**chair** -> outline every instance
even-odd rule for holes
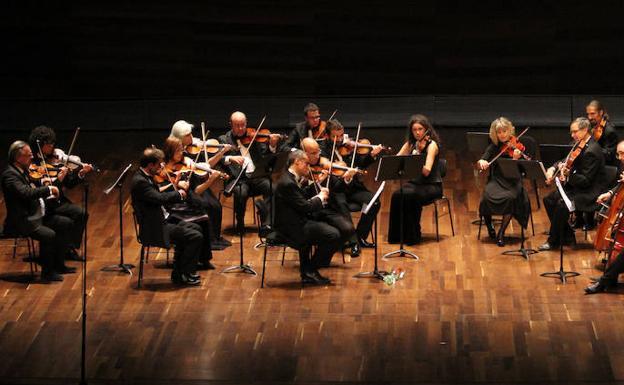
[[[23,260],[29,262],[31,275],[34,277],[34,273],[38,271],[38,268],[36,262],[36,251],[34,241],[32,238],[25,236],[21,235],[7,234],[0,228],[0,240],[13,240],[12,249],[13,247],[12,258],[15,259],[16,257],[18,247],[24,247],[19,245],[19,241],[26,241],[26,245],[28,252],[28,256]]]
[[[299,251],[297,248],[290,244],[288,242],[283,235],[276,231],[272,231],[266,238],[263,256],[262,274],[261,281],[261,288],[265,287],[264,286],[266,264],[268,249],[272,247],[278,248],[282,248],[282,256],[281,265],[283,266],[284,264],[286,248],[289,247]],[[311,256],[313,252],[313,247],[310,247],[309,250]]]
[[[150,252],[150,248],[154,247],[166,249],[167,257],[167,265],[169,265],[169,249],[172,247],[162,239],[145,239],[141,236],[142,220],[141,216],[133,205],[133,217],[136,236],[137,240],[141,246],[140,253],[140,258],[138,280],[138,288],[141,288],[142,278],[143,280],[144,263],[148,263],[148,256]]]
[[[452,232],[452,236],[454,236],[454,228],[451,208],[450,204],[450,200],[443,193],[442,197],[434,199],[430,201],[423,204],[423,207],[433,204],[434,206],[434,215],[436,231],[436,241],[439,242],[439,217],[447,214],[439,215],[439,205],[445,202],[448,210],[449,219]],[[446,175],[447,171],[447,159],[438,159],[438,165],[440,173],[440,176],[443,180]]]

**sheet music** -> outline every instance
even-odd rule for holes
[[[565,192],[561,183],[559,179],[560,178],[555,178],[556,185],[559,192],[569,212],[571,212],[575,211],[575,206],[573,201],[571,201]]]
[[[377,200],[383,191],[385,187],[386,181],[383,181],[377,191],[372,198],[369,203],[362,208],[362,213],[366,215]]]

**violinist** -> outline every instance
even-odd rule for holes
[[[613,124],[611,122],[607,112],[600,101],[592,99],[586,107],[586,117],[590,120],[592,128],[591,128],[594,139],[601,146],[605,160],[605,164],[610,165],[616,165],[619,163],[616,159],[616,146],[618,142],[618,135]]]
[[[601,148],[592,138],[590,129],[591,125],[590,121],[584,117],[579,117],[570,124],[570,133],[574,143],[573,148],[567,158],[556,163],[546,171],[546,184],[553,184],[555,178],[559,178],[567,195],[573,203],[577,212],[594,212],[597,208],[596,200],[602,189],[601,183],[604,179],[604,158]],[[569,211],[558,190],[555,190],[544,198],[544,203],[550,222],[550,228],[548,241],[537,248],[541,251],[557,249],[561,245],[571,245],[576,243],[573,230],[568,222],[570,215]]]
[[[585,288],[585,292],[588,294],[593,294],[605,291],[617,285],[619,274],[624,273],[624,249],[617,253],[617,256],[608,263],[602,276],[595,282]],[[620,141],[616,147],[616,157],[619,161],[619,165],[618,169],[619,173],[619,177],[616,186],[612,186],[608,191],[599,195],[597,199],[597,204],[605,204],[612,201],[617,191],[624,191],[620,186],[624,183],[624,172],[620,172],[624,169],[624,141]],[[617,231],[623,231],[618,229]]]
[[[142,153],[139,163],[140,168],[132,178],[131,189],[132,205],[139,218],[141,229],[141,237],[159,242],[171,243],[175,244],[174,267],[171,278],[174,283],[185,285],[200,285],[201,281],[197,271],[199,257],[205,250],[204,234],[199,224],[177,220],[165,207],[173,204],[184,202],[187,197],[187,192],[182,188],[164,192],[160,190],[154,180],[156,176],[161,174],[164,164],[164,154],[162,150],[152,147],[147,147]]]
[[[88,219],[88,215],[83,208],[71,202],[63,192],[63,187],[72,188],[80,184],[85,177],[94,170],[92,165],[85,163],[73,169],[69,167],[72,163],[64,164],[63,159],[66,156],[72,154],[65,154],[62,150],[55,148],[56,138],[56,134],[52,128],[45,126],[38,126],[32,130],[29,139],[31,149],[35,149],[33,163],[37,165],[47,164],[58,167],[58,174],[52,183],[60,189],[61,193],[59,200],[50,200],[47,204],[47,209],[52,213],[71,218],[74,224],[70,231],[70,247],[65,258],[72,260],[82,260],[77,251],[80,247],[85,226]],[[42,160],[39,154],[38,147],[41,147],[41,151],[46,159]]]
[[[234,209],[239,232],[244,230],[244,221],[247,199],[254,196],[262,195],[264,200],[256,202],[261,224],[260,230],[261,236],[267,235],[271,230],[270,219],[270,183],[268,177],[249,178],[255,169],[254,163],[266,156],[278,152],[280,135],[271,135],[267,143],[253,142],[250,146],[246,146],[242,143],[247,135],[247,119],[244,113],[237,111],[230,115],[231,130],[219,137],[219,142],[237,147],[221,160],[220,164],[230,177],[225,186],[226,191],[234,182],[238,183],[232,191],[234,198]],[[236,180],[244,166],[245,170],[238,182]]]
[[[496,161],[490,162],[501,153],[500,158],[519,160],[524,156],[532,158],[533,154],[528,153],[521,141],[515,137],[515,129],[511,121],[504,117],[499,117],[490,124],[490,139],[492,143],[488,146],[477,164],[478,168],[484,171],[490,169],[488,180],[483,193],[479,208],[480,217],[483,217],[490,239],[496,240],[498,247],[503,247],[505,231],[513,216],[523,228],[527,227],[530,214],[530,204],[527,192],[523,186],[521,178],[506,178],[502,173]],[[497,234],[492,224],[492,214],[503,215],[501,226]]]
[[[355,147],[354,142],[345,140],[345,134],[343,125],[336,119],[331,119],[327,123],[328,140],[321,143],[321,148],[323,156],[330,158],[334,139],[336,137],[337,147],[348,147],[352,152],[344,151],[342,156],[339,150],[335,150],[334,159],[344,163],[348,166],[352,166],[360,170],[364,170],[374,162],[383,149],[381,145],[372,146],[367,154],[360,154],[355,152]],[[351,180],[345,179],[346,184],[344,192],[337,198],[342,202],[341,206],[344,214],[351,218],[351,214],[349,208],[349,203],[354,203],[361,206],[369,203],[374,194],[366,188],[359,173],[356,173]],[[356,228],[356,233],[351,240],[351,249],[352,253],[360,254],[360,247],[373,247],[374,245],[366,240],[371,231],[375,218],[380,208],[379,200],[377,200],[367,214],[362,214]]]
[[[222,237],[221,228],[222,230],[222,206],[218,198],[210,188],[201,188],[201,194],[195,194],[192,198],[196,203],[205,209],[210,219],[210,229],[211,247],[215,250],[222,250],[232,245],[231,243]],[[182,143],[183,148],[188,148],[189,145],[200,142],[200,139],[192,136],[193,125],[183,120],[179,120],[173,124],[170,136],[179,139]],[[228,147],[224,147],[206,161],[210,167],[215,167],[222,158],[226,152],[231,149]]]
[[[324,140],[326,136],[325,128],[321,129],[325,122],[321,121],[320,109],[315,103],[307,103],[303,110],[305,120],[296,124],[295,128],[292,130],[286,143],[287,148],[300,148],[300,143],[303,138],[309,137],[320,140]]]
[[[420,221],[423,205],[427,202],[442,196],[442,181],[438,166],[438,161],[440,149],[440,141],[439,136],[426,116],[419,114],[412,116],[407,126],[406,141],[396,155],[426,154],[426,159],[420,176],[413,180],[406,182],[403,186],[404,201],[403,208],[404,213],[403,224],[403,239],[406,245],[413,245],[421,242],[421,228]],[[388,243],[400,243],[401,205],[401,197],[399,191],[395,191],[392,195],[389,222]]]
[[[326,178],[329,178],[329,186],[331,193],[329,196],[327,204],[313,215],[314,219],[328,224],[339,230],[341,244],[352,248],[350,253],[352,257],[358,257],[361,253],[355,237],[355,230],[352,221],[350,211],[344,209],[344,193],[347,183],[354,178],[356,169],[348,169],[340,176],[329,175],[328,172],[330,168],[330,159],[321,156],[321,151],[318,142],[312,138],[304,138],[301,143],[302,148],[307,156],[308,162],[312,169],[317,170],[317,176],[314,175],[315,171],[310,171],[305,177],[309,179],[311,174],[315,180],[311,182],[316,183],[319,190],[321,186],[327,186]]]
[[[60,189],[54,185],[36,187],[29,181],[28,170],[33,158],[32,150],[26,142],[17,141],[11,144],[8,154],[8,166],[2,174],[1,182],[6,208],[6,216],[4,226],[4,234],[12,236],[26,236],[40,241],[40,263],[42,267],[41,277],[43,281],[62,281],[63,277],[59,274],[74,273],[76,268],[66,266],[64,260],[70,241],[68,237],[69,231],[74,225],[72,218],[57,214],[48,210],[47,203],[60,197]]]

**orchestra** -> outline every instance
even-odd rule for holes
[[[287,136],[269,129],[270,117],[253,116],[259,123],[251,128],[245,113],[236,110],[229,117],[229,128],[214,135],[201,122],[201,133],[193,133],[195,126],[186,120],[176,120],[160,149],[152,144],[139,155],[139,166],[131,180],[131,204],[137,219],[141,237],[174,249],[174,261],[171,279],[177,285],[198,286],[202,283],[198,270],[214,270],[212,250],[230,254],[231,243],[222,236],[223,199],[231,199],[236,232],[244,233],[248,198],[256,196],[254,209],[259,217],[258,235],[262,238],[277,236],[299,253],[300,282],[311,285],[329,285],[333,281],[319,271],[330,266],[335,253],[348,248],[352,258],[362,257],[364,248],[396,243],[416,248],[423,240],[421,220],[423,208],[443,196],[443,182],[447,168],[440,136],[427,116],[418,113],[409,118],[404,139],[398,152],[365,138],[363,124],[347,128],[335,117],[337,110],[323,120],[318,104],[309,103],[303,108],[304,121],[297,123]],[[624,141],[618,143],[618,135],[608,113],[600,101],[592,100],[585,106],[585,116],[574,119],[568,127],[573,142],[568,155],[544,169],[544,179],[550,190],[543,200],[548,221],[548,235],[538,251],[550,251],[577,244],[574,228],[594,229],[594,218],[598,218],[594,248],[605,256],[605,274],[584,289],[589,295],[613,288],[624,268],[624,200]],[[66,259],[83,261],[80,252],[89,215],[85,209],[70,201],[65,192],[97,174],[97,168],[73,154],[78,128],[67,152],[56,147],[56,134],[51,127],[37,126],[26,141],[17,140],[9,146],[8,163],[1,180],[6,210],[4,234],[39,240],[40,250],[36,262],[42,266],[41,280],[46,282],[63,281],[62,274],[75,273],[75,268],[65,264]],[[540,157],[526,129],[519,134],[510,119],[501,116],[490,122],[488,143],[479,159],[468,160],[475,166],[475,174],[487,179],[478,202],[478,214],[485,225],[490,239],[499,247],[506,246],[505,232],[514,218],[524,230],[527,226],[532,208],[522,177],[505,175],[504,168]],[[380,182],[373,181],[376,165],[385,157],[422,161],[411,177],[388,184],[389,208],[374,193]],[[387,218],[387,237],[369,239],[376,219]],[[618,181],[613,185],[606,185],[606,165],[618,166]],[[267,175],[261,167],[280,158],[287,164]],[[494,215],[502,216],[500,228],[495,229]],[[354,223],[354,206],[363,211]]]

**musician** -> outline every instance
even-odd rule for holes
[[[616,148],[618,141],[618,135],[613,124],[611,122],[608,113],[599,100],[592,100],[586,107],[586,114],[591,123],[592,134],[601,148],[607,165],[617,165],[618,163],[616,156]]]
[[[179,182],[181,188],[175,191],[161,192],[152,178],[161,173],[163,167],[164,157],[163,151],[157,148],[149,147],[144,150],[140,159],[140,167],[133,177],[131,187],[132,204],[141,222],[141,232],[142,238],[160,240],[166,243],[169,241],[175,245],[174,266],[171,278],[174,283],[186,285],[199,285],[201,281],[197,271],[199,256],[206,252],[204,245],[205,234],[199,224],[177,220],[165,209],[166,205],[182,202],[188,197],[184,187],[188,187],[188,182],[183,181]]]
[[[484,190],[479,209],[480,216],[484,218],[489,237],[496,240],[499,247],[504,247],[504,233],[513,216],[523,228],[527,227],[530,214],[530,204],[527,192],[523,186],[521,178],[506,178],[503,174],[496,161],[490,165],[490,161],[501,154],[499,158],[514,159],[521,159],[523,153],[528,157],[534,156],[518,148],[507,150],[511,142],[515,140],[515,129],[511,121],[504,117],[499,117],[491,123],[489,135],[492,143],[487,148],[477,164],[480,170],[491,170]],[[497,235],[492,224],[492,214],[503,215],[501,226]],[[516,146],[522,148],[522,143]]]
[[[340,231],[327,223],[311,219],[312,214],[322,209],[324,204],[327,204],[330,194],[327,188],[321,187],[315,196],[314,185],[309,185],[304,181],[305,175],[309,174],[308,156],[301,150],[294,150],[289,155],[287,172],[283,173],[276,186],[275,195],[275,229],[288,240],[288,244],[298,249],[300,257],[300,275],[303,283],[322,284],[329,284],[330,280],[322,276],[318,271],[320,267],[329,265],[333,255],[342,245]],[[309,249],[316,244],[315,253],[309,258]],[[301,187],[305,184],[305,188]]]
[[[591,123],[586,117],[579,117],[570,124],[570,134],[575,143],[568,159],[558,162],[547,170],[546,184],[553,184],[555,176],[561,181],[566,194],[574,204],[576,211],[585,212],[594,212],[597,207],[596,200],[601,190],[601,183],[604,179],[604,158],[601,148],[593,139],[590,131]],[[557,189],[543,199],[551,225],[547,242],[538,247],[540,251],[556,249],[562,244],[567,245],[576,243],[573,230],[568,222],[570,212]]]
[[[354,178],[356,170],[352,169],[348,170],[340,177],[327,174],[330,167],[330,159],[321,156],[321,151],[318,142],[312,138],[304,138],[301,143],[302,150],[306,153],[309,165],[313,167],[318,166],[323,170],[316,179],[319,186],[326,186],[326,178],[329,178],[329,184],[331,191],[327,204],[320,210],[313,214],[312,218],[319,221],[325,222],[339,230],[341,243],[343,245],[348,242],[351,252],[351,257],[359,257],[361,251],[357,243],[357,238],[355,238],[355,231],[349,210],[344,208],[346,204],[345,191],[347,186]]]
[[[52,183],[60,189],[61,195],[59,200],[52,200],[48,202],[47,208],[49,212],[71,218],[73,222],[73,226],[70,230],[70,246],[67,252],[66,259],[82,261],[77,251],[80,247],[85,226],[88,219],[88,215],[82,207],[72,203],[63,192],[63,187],[72,188],[80,184],[87,175],[93,171],[93,165],[84,163],[83,167],[78,167],[72,170],[60,160],[65,156],[73,154],[66,154],[61,150],[55,147],[56,139],[56,135],[53,129],[44,125],[34,128],[31,132],[29,138],[30,148],[35,150],[33,163],[37,164],[41,164],[42,160],[38,150],[40,148],[47,163],[61,165],[56,180]]]
[[[256,202],[261,222],[260,236],[265,236],[271,231],[270,216],[270,182],[268,177],[249,178],[255,169],[255,163],[265,157],[278,152],[280,135],[271,135],[268,144],[254,141],[249,148],[241,143],[247,132],[247,119],[244,113],[237,111],[230,115],[231,130],[218,138],[220,143],[231,145],[237,149],[230,152],[231,155],[226,155],[220,164],[230,177],[228,183],[224,186],[227,192],[235,182],[236,184],[232,191],[234,198],[234,207],[238,231],[243,232],[247,198],[262,195],[264,200]],[[238,181],[236,181],[244,166],[245,170]]]
[[[613,260],[607,264],[605,271],[598,281],[589,285],[585,289],[586,294],[593,294],[605,291],[606,290],[617,285],[619,274],[624,273],[624,249],[622,249]],[[597,204],[607,204],[615,196],[616,191],[620,190],[619,186],[624,182],[624,172],[620,172],[618,181],[615,186],[614,186],[606,192],[601,194],[597,199]],[[622,171],[624,167],[624,141],[620,141],[616,147],[616,157],[619,162],[619,166],[618,171]]]
[[[351,180],[342,178],[347,181],[345,190],[339,198],[342,202],[342,211],[351,219],[351,215],[348,204],[355,203],[361,206],[370,202],[374,194],[367,189],[358,173],[356,173]],[[354,236],[351,240],[351,251],[359,254],[359,247],[373,247],[373,244],[366,241],[371,229],[376,216],[380,208],[380,202],[377,200],[367,214],[362,214],[358,223]],[[324,157],[331,158],[331,154],[333,146],[334,138],[336,139],[337,147],[342,146],[349,147],[354,150],[354,142],[350,140],[345,140],[344,126],[336,119],[332,119],[327,122],[326,128],[329,138],[321,143],[321,152]],[[338,149],[335,150],[334,159],[340,162],[344,162],[347,166],[351,165],[354,158],[353,166],[360,170],[364,170],[376,160],[383,148],[381,145],[375,145],[367,155],[355,154],[353,150],[349,155],[341,156]]]
[[[195,194],[192,198],[195,204],[200,205],[207,213],[210,219],[210,229],[211,247],[215,250],[222,250],[232,245],[231,242],[222,237],[221,228],[222,230],[222,206],[218,198],[210,188],[200,188],[202,194]],[[170,136],[179,139],[182,143],[183,148],[187,148],[190,145],[200,140],[192,135],[193,125],[184,120],[179,120],[174,123],[172,127]],[[206,161],[210,167],[215,167],[222,158],[228,149],[224,148],[211,157]]]
[[[65,266],[64,261],[70,241],[70,230],[75,226],[72,219],[49,210],[48,207],[51,202],[60,198],[61,194],[59,187],[51,184],[34,187],[29,178],[29,167],[33,158],[32,150],[26,142],[16,141],[9,146],[8,157],[8,166],[2,174],[1,182],[6,208],[6,215],[3,234],[13,236],[26,236],[40,241],[40,263],[42,267],[41,280],[46,281],[62,281],[63,277],[59,274],[74,273],[76,268]]]
[[[421,175],[403,185],[403,240],[405,244],[410,245],[420,243],[422,238],[420,221],[423,205],[442,196],[442,181],[438,164],[440,148],[440,141],[439,136],[426,116],[419,114],[412,116],[407,126],[406,141],[396,155],[404,155],[427,154]],[[399,243],[401,227],[401,198],[400,191],[395,191],[392,195],[390,213],[388,237],[388,243]]]
[[[314,138],[315,133],[318,134],[318,131],[321,124],[320,108],[315,103],[307,103],[303,110],[305,120],[296,124],[295,128],[291,132],[286,143],[287,148],[300,148],[300,143],[303,138],[309,137]]]

